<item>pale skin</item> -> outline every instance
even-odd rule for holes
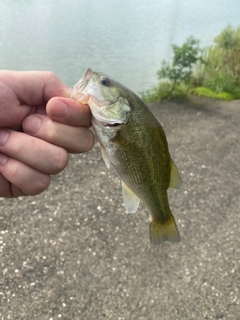
[[[56,75],[51,72],[33,71],[26,72],[6,71],[0,71],[0,197],[14,197],[39,194],[49,186],[51,180],[51,176],[60,172],[68,165],[68,153],[80,153],[89,151],[93,147],[94,141],[94,137],[92,133],[89,129],[91,125],[91,114],[88,106],[81,104],[75,100],[70,98],[71,91]]]

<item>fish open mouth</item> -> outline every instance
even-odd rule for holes
[[[95,116],[93,116],[92,121],[93,124],[99,124],[103,127],[108,128],[113,128],[120,127],[118,126],[125,124],[122,122],[115,122],[109,123],[109,122],[105,120],[107,119],[100,118]]]
[[[117,127],[126,122],[126,121],[121,119],[121,115],[119,115],[115,110],[116,104],[118,109],[122,107],[121,106],[126,101],[122,101],[120,96],[114,96],[110,100],[108,94],[106,101],[98,86],[101,85],[98,78],[105,74],[93,72],[89,67],[79,81],[75,84],[72,92],[71,97],[83,104],[89,105],[91,111],[93,116],[92,122],[97,122],[102,126],[108,128],[112,128]]]
[[[106,124],[103,126],[108,127],[117,127],[123,124],[124,123],[114,123],[112,124]]]
[[[93,72],[91,68],[88,68],[85,72],[84,74],[74,87],[74,92],[75,90],[77,91],[81,91],[85,88],[92,77]]]
[[[88,68],[85,72],[84,74],[78,82],[74,85],[73,90],[71,96],[71,98],[73,98],[79,101],[84,104],[87,104],[89,99],[89,95],[86,95],[83,91],[87,86],[92,77],[93,72],[91,68]]]

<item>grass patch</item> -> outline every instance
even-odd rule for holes
[[[148,104],[149,103],[161,101],[165,100],[169,100],[176,101],[180,102],[188,100],[188,88],[186,85],[182,84],[176,85],[173,91],[170,96],[168,96],[171,91],[172,87],[172,85],[170,81],[160,81],[157,87],[150,90],[144,91],[146,92],[141,92],[140,95],[143,101]]]
[[[238,95],[226,92],[221,92],[217,93],[210,89],[205,87],[199,87],[191,90],[190,93],[191,93],[198,96],[204,96],[216,99],[219,99],[228,101],[239,98],[239,96]]]

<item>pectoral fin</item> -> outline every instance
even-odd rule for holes
[[[101,151],[103,159],[108,169],[110,169],[110,161],[107,153],[105,148],[100,144]]]
[[[180,188],[182,184],[182,180],[178,170],[172,159],[171,160],[171,170],[170,179],[169,188],[173,188],[178,189]]]
[[[136,212],[137,209],[139,205],[140,200],[132,191],[123,181],[122,183],[122,190],[124,202],[126,210],[128,213],[132,213]]]

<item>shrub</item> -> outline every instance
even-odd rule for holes
[[[210,89],[205,87],[199,87],[191,90],[190,93],[191,93],[198,96],[204,96],[216,99],[220,99],[229,101],[230,100],[236,99],[237,97],[236,95],[226,92],[221,92],[217,93]]]
[[[215,72],[209,77],[204,81],[204,86],[216,92],[216,93],[225,92],[231,93],[234,94],[240,94],[240,89],[235,80],[229,73],[221,71]]]
[[[188,86],[182,83],[181,82],[178,86],[177,84],[171,95],[169,98],[170,101],[170,99],[174,101],[183,102],[188,100],[188,96],[189,90]]]
[[[166,80],[167,81],[160,81],[157,87],[150,90],[144,91],[146,92],[141,92],[141,97],[145,103],[150,103],[158,101],[162,101],[169,93],[172,87],[171,82]]]
[[[163,80],[168,79],[172,83],[171,89],[166,97],[172,96],[175,89],[180,83],[189,84],[191,78],[193,65],[198,61],[204,62],[201,56],[202,52],[199,45],[200,41],[190,36],[182,46],[172,45],[173,55],[173,59],[172,63],[167,62],[166,60],[162,61],[162,65],[161,69],[157,72],[159,80]]]
[[[182,84],[177,85],[172,92],[170,97],[169,94],[172,89],[172,83],[167,80],[163,80],[165,81],[160,81],[157,87],[151,90],[146,91],[141,93],[141,97],[145,103],[151,103],[153,102],[165,100],[165,99],[177,101],[186,101],[188,98],[188,88],[186,85]]]

